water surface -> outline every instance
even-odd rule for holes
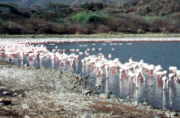
[[[88,49],[89,54],[95,54],[102,53],[106,56],[108,56],[110,53],[112,56],[112,58],[118,58],[123,62],[127,62],[129,58],[131,58],[138,61],[142,59],[144,60],[144,62],[157,65],[159,64],[166,69],[170,66],[178,66],[176,67],[180,68],[180,53],[179,55],[180,47],[180,42],[148,42],[128,43],[81,43],[77,42],[79,43],[68,43],[50,44],[46,44],[46,47],[50,50],[51,50],[55,48],[61,49],[65,49],[66,51],[66,53],[72,53],[69,49],[79,49],[83,52]],[[78,53],[79,52],[75,52],[73,53]]]

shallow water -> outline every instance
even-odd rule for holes
[[[68,49],[81,49],[79,50],[83,52],[88,49],[90,49],[89,54],[95,54],[102,53],[106,56],[108,56],[108,54],[112,54],[112,58],[118,58],[123,62],[127,62],[129,58],[132,58],[133,60],[137,60],[137,61],[142,59],[145,61],[144,62],[157,65],[159,64],[166,69],[170,66],[178,66],[176,67],[180,68],[180,60],[179,62],[180,54],[179,55],[180,47],[180,41],[179,43],[177,42],[148,42],[128,43],[81,43],[77,42],[79,43],[69,43],[49,44],[44,45],[50,50],[55,49],[53,48],[64,49],[66,50],[66,53],[73,53]]]

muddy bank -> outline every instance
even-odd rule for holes
[[[43,69],[38,69],[26,67],[18,67],[10,65],[1,65],[0,68],[0,117],[7,118],[110,118],[114,117],[119,118],[121,117],[126,118],[157,118],[180,117],[177,113],[152,109],[151,107],[144,105],[138,105],[134,103],[127,102],[111,95],[109,99],[104,95],[92,94],[88,96],[82,94],[82,91],[87,91],[82,88],[83,82],[80,77],[71,73],[61,72],[57,70]]]

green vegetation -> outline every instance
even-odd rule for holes
[[[107,16],[102,13],[98,12],[94,12],[84,11],[82,12],[80,12],[72,16],[72,20],[79,23],[101,23],[106,20]]]
[[[167,18],[167,16],[144,16],[144,20],[148,22],[152,22],[158,20],[166,20]]]
[[[72,6],[56,3],[51,3],[46,7],[42,8],[37,6],[32,8],[27,9],[17,8],[17,6],[0,4],[0,34],[22,34],[20,35],[27,34],[59,34],[63,35],[70,34],[100,34],[104,33],[111,34],[127,33],[134,34],[157,33],[180,33],[180,5],[177,0],[165,0],[167,1],[162,0],[156,1],[158,0],[152,0],[147,2],[147,0],[142,0],[136,3],[132,4],[126,4],[119,6],[114,5],[110,4],[96,3],[88,3]]]
[[[2,19],[0,19],[0,25],[1,27],[4,23],[4,20]]]

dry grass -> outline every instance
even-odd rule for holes
[[[135,108],[137,107],[128,106],[130,105],[120,104],[115,104],[108,102],[98,102],[89,106],[91,107],[89,108],[92,108],[94,112],[101,112],[109,114],[111,114],[113,118],[115,117],[119,118],[123,117],[124,118],[155,118],[153,117],[158,116],[160,118],[168,118],[164,116],[166,115],[160,114],[158,114],[152,111],[142,110]]]
[[[78,83],[81,79],[71,73],[62,73],[58,71],[54,70],[44,69],[22,68],[18,68],[15,66],[7,66],[1,65],[0,68],[1,69],[0,74],[0,118],[157,118],[167,118],[162,111],[158,112],[154,110],[143,107],[145,109],[139,109],[138,106],[133,106],[130,104],[126,104],[117,101],[117,98],[107,99],[101,100],[97,95],[89,96],[84,96],[79,92],[81,85],[82,84]],[[2,104],[4,100],[10,102],[8,105]],[[9,94],[2,95],[3,91],[7,91],[5,92]]]
[[[30,116],[30,118],[69,118],[74,117],[77,115],[75,113],[64,108],[64,105],[59,103],[60,97],[59,99],[59,95],[69,92],[77,91],[78,87],[76,87],[76,89],[72,90],[73,87],[73,81],[77,81],[76,76],[72,74],[68,73],[62,73],[58,71],[54,70],[44,69],[22,68],[18,68],[15,66],[0,66],[1,69],[0,74],[0,82],[1,86],[0,91],[0,103],[2,103],[1,108],[2,105],[2,110],[0,110],[0,118],[2,117],[9,118],[24,118],[24,116]],[[7,100],[10,102],[7,106],[5,103]],[[74,82],[75,83],[78,85],[78,82]],[[3,94],[5,92],[8,94]]]
[[[13,65],[11,63],[3,61],[0,61],[0,65]]]

